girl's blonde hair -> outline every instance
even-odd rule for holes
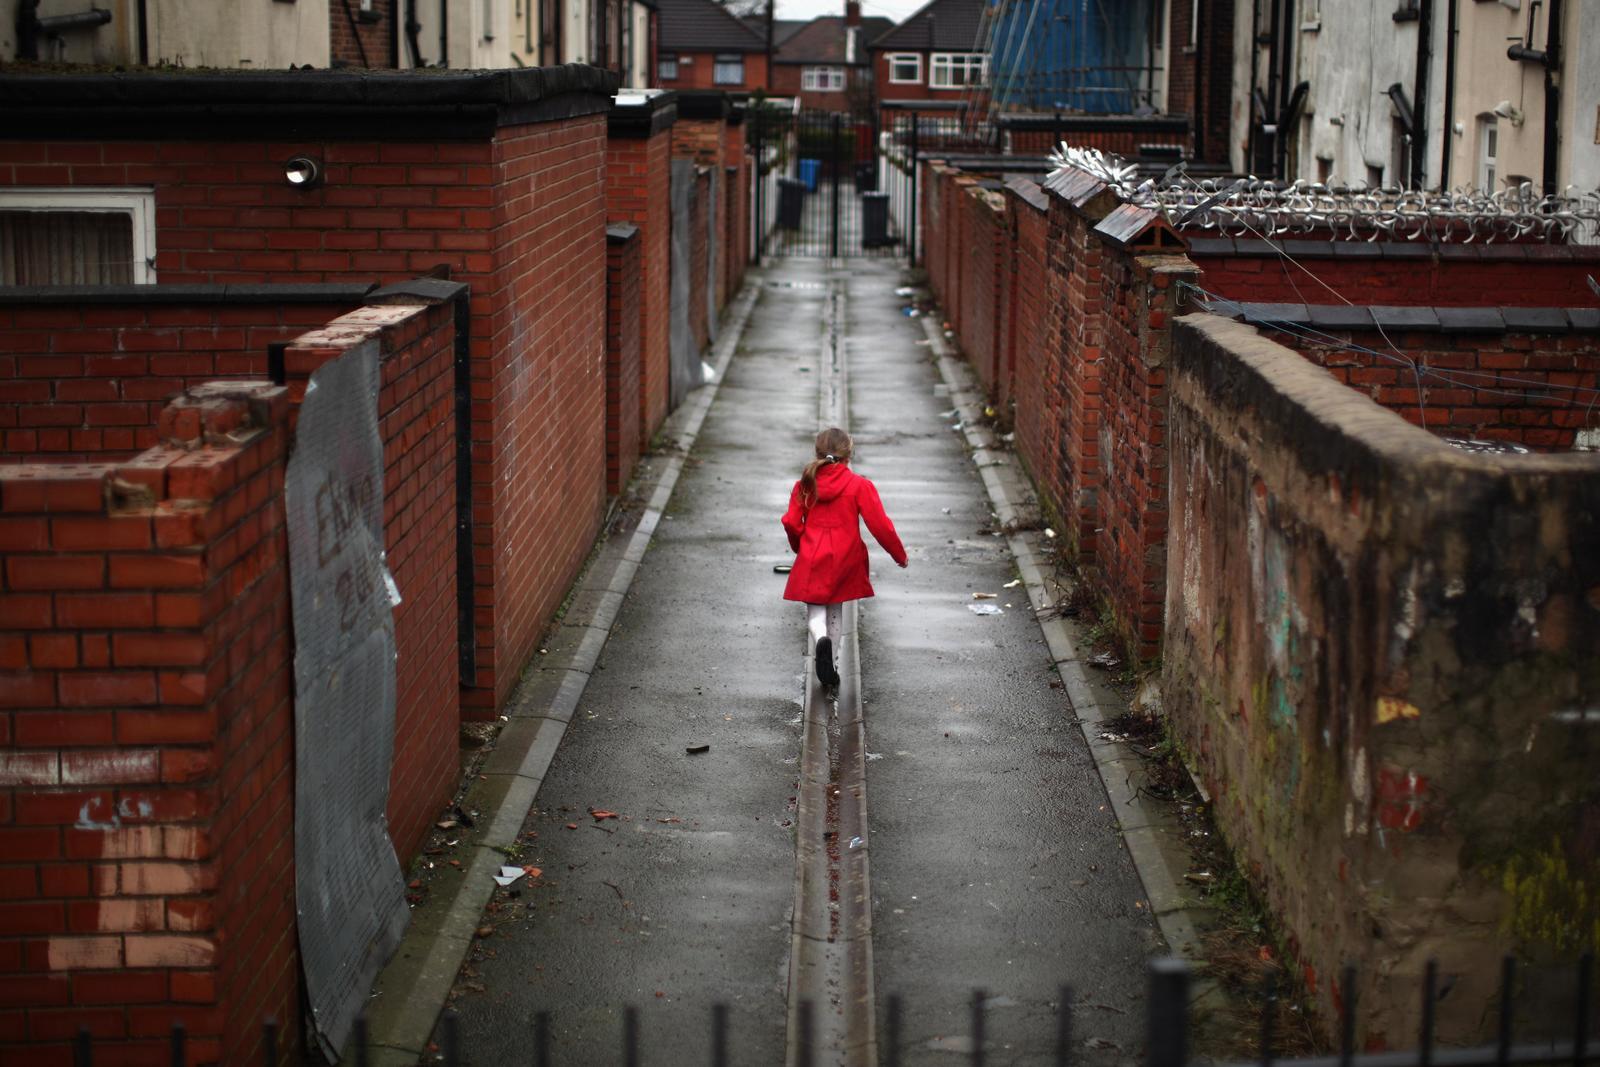
[[[853,451],[853,443],[849,434],[841,428],[831,427],[818,434],[815,440],[815,458],[803,469],[800,480],[801,503],[808,508],[816,502],[816,477],[821,468],[831,463],[849,461]]]

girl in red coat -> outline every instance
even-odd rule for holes
[[[871,481],[852,472],[848,466],[853,448],[850,436],[840,428],[829,428],[816,436],[814,460],[808,464],[792,490],[790,504],[782,522],[796,556],[783,598],[808,604],[808,627],[815,642],[817,678],[826,685],[838,685],[839,677],[833,660],[833,645],[839,629],[838,604],[874,595],[868,576],[867,550],[859,531],[859,521],[864,520],[869,531],[901,568],[907,567],[907,555]]]

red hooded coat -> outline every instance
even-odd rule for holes
[[[816,501],[807,509],[801,502],[799,481],[795,485],[782,523],[797,557],[785,588],[784,599],[816,604],[830,604],[874,596],[868,575],[867,550],[859,531],[860,519],[895,563],[905,566],[907,555],[871,481],[852,472],[845,463],[831,463],[818,470]]]

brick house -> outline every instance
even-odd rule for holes
[[[658,88],[738,91],[771,90],[766,38],[713,0],[658,0],[658,29],[656,63],[651,85]]]
[[[798,97],[805,108],[856,114],[869,114],[875,98],[871,56],[866,43],[888,32],[893,26],[892,20],[879,17],[862,18],[859,0],[847,0],[845,15],[817,17],[787,35],[774,54],[772,88],[776,95]]]
[[[961,101],[971,85],[982,83],[988,71],[988,55],[976,49],[985,0],[932,0],[901,23],[868,43],[874,75],[876,101],[942,101],[947,104]]]

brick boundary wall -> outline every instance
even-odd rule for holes
[[[129,1056],[160,1062],[173,1021],[186,1023],[195,1062],[255,1063],[263,1015],[290,1021],[298,1016],[293,864],[291,659],[283,491],[290,407],[287,389],[234,381],[195,387],[162,411],[161,444],[124,463],[0,467],[5,592],[0,598],[5,750],[0,756],[0,802],[7,904],[0,906],[0,968],[8,1063],[68,1063],[70,1038],[85,1024],[99,1039],[121,1041]]]
[[[670,404],[670,283],[671,229],[670,171],[673,124],[677,121],[676,100],[666,93],[638,105],[612,106],[607,147],[606,210],[609,219],[630,224],[640,229],[642,278],[639,309],[641,337],[639,415],[642,437],[647,443],[667,416]]]
[[[1099,459],[1102,475],[1097,499],[1099,523],[1093,571],[1111,607],[1125,650],[1145,662],[1159,656],[1166,587],[1166,547],[1168,511],[1166,420],[1170,323],[1178,297],[1178,283],[1195,278],[1195,268],[1184,256],[1140,255],[1108,245],[1104,250],[1101,299],[1105,310]]]
[[[1170,145],[1188,149],[1192,139],[1188,130],[1108,130],[1074,129],[1064,123],[1063,128],[1011,129],[1005,133],[1009,154],[1021,156],[1047,155],[1055,151],[1063,141],[1076,147],[1093,148],[1128,158],[1139,157],[1141,145]]]
[[[189,386],[222,377],[267,377],[269,344],[284,341],[359,304],[370,285],[187,287],[177,292],[151,292],[149,287],[0,287],[0,462],[122,460],[158,443],[157,419],[167,400]]]
[[[385,554],[401,599],[394,611],[396,650],[396,718],[387,818],[391,837],[403,865],[420,850],[429,829],[457,785],[460,770],[457,758],[460,692],[457,564],[455,359],[457,328],[453,299],[424,303],[398,286],[392,296],[374,294],[374,299],[403,302],[356,309],[296,338],[284,352],[286,386],[297,409],[314,370],[371,339],[379,342],[379,430],[383,440]]]
[[[964,253],[961,257],[964,279],[956,294],[959,313],[955,316],[959,341],[968,360],[977,372],[991,401],[997,400],[1002,389],[1001,330],[1001,274],[1009,243],[1006,231],[1009,226],[1003,195],[985,187],[971,186],[964,190],[958,201]]]
[[[1203,272],[1199,284],[1207,290],[1230,299],[1269,303],[1341,303],[1325,285],[1355,305],[1482,307],[1591,307],[1595,299],[1587,278],[1600,275],[1600,247],[1581,245],[1451,244],[1313,240],[1309,236],[1270,243],[1264,240],[1190,236],[1190,256]]]
[[[624,489],[646,442],[642,439],[638,405],[640,366],[639,306],[641,302],[641,276],[642,238],[635,227],[614,225],[608,229],[606,416],[607,492],[615,496]]]
[[[1513,442],[1537,451],[1570,450],[1580,430],[1600,429],[1600,311],[1590,308],[1349,308],[1345,306],[1218,305],[1222,312],[1237,311],[1253,322],[1264,319],[1281,323],[1282,329],[1259,328],[1328,372],[1337,380],[1414,423],[1441,435]],[[1375,322],[1384,329],[1350,329],[1351,322]],[[1426,371],[1454,378],[1443,382]]]
[[[153,188],[157,236],[156,269],[160,283],[398,281],[437,271],[471,286],[475,670],[463,680],[462,714],[487,721],[502,706],[598,532],[605,500],[603,336],[593,327],[604,318],[606,123],[617,75],[586,65],[553,68],[410,74],[332,71],[51,76],[47,91],[25,76],[0,76],[0,106],[9,109],[0,185],[141,186]],[[300,153],[323,162],[323,181],[309,188],[290,188],[283,179],[283,160]],[[184,110],[197,92],[228,105],[226,120]],[[79,140],[51,140],[65,127]],[[72,109],[71,127],[60,122],[63,107]]]
[[[704,352],[709,342],[710,332],[708,300],[708,286],[714,283],[709,273],[712,236],[708,230],[711,191],[710,171],[697,165],[692,188],[688,218],[690,252],[689,257],[688,313],[689,325],[696,355]]]
[[[1165,711],[1239,863],[1289,934],[1290,960],[1329,1021],[1354,997],[1365,1047],[1413,1047],[1427,959],[1440,961],[1439,1039],[1449,1044],[1492,1040],[1501,957],[1519,956],[1518,1040],[1571,1039],[1573,961],[1594,934],[1571,892],[1600,879],[1592,832],[1600,810],[1592,764],[1592,729],[1580,713],[1600,699],[1600,528],[1600,455],[1468,455],[1437,441],[1243,324],[1197,313],[1179,321],[1170,368],[1172,516],[1162,687]],[[1345,962],[1359,964],[1356,990],[1338,987]]]
[[[1009,411],[1021,452],[1022,435],[1017,400],[1019,388],[1040,389],[1044,380],[1042,365],[1053,355],[1047,323],[1052,301],[1049,289],[1045,283],[1048,241],[1048,204],[1037,184],[1017,179],[1007,185],[1008,210],[1013,223],[1013,252],[1006,277],[1007,295],[1007,373],[1003,377],[1002,403]],[[1037,419],[1031,419],[1029,441],[1038,441]],[[1038,403],[1030,404],[1030,416],[1038,411]]]
[[[372,0],[370,12],[361,10],[355,0],[332,0],[328,5],[330,20],[330,65],[358,67],[372,69],[394,67],[391,38],[398,0]]]

